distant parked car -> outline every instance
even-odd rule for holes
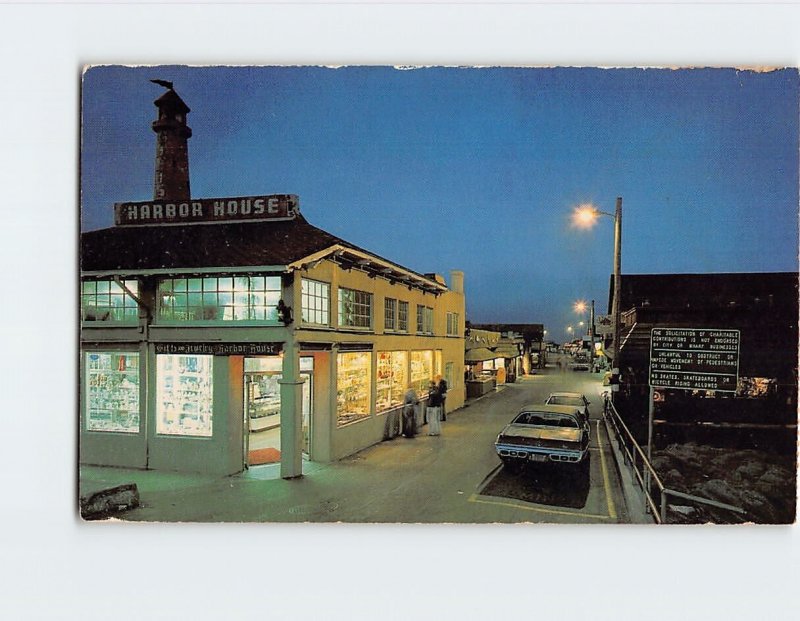
[[[505,465],[513,470],[526,463],[550,463],[588,466],[588,451],[590,432],[588,420],[579,407],[540,404],[525,406],[498,435],[495,444],[496,452]]]
[[[590,361],[588,356],[582,353],[578,353],[574,355],[572,360],[569,364],[570,368],[574,371],[589,371],[590,367]]]
[[[586,397],[581,393],[569,392],[554,392],[549,395],[545,403],[549,405],[561,405],[574,406],[580,408],[588,422],[589,416],[589,407],[590,403]]]

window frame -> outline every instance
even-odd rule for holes
[[[416,315],[417,319],[416,324],[417,329],[415,333],[425,335],[434,335],[433,322],[433,308],[420,304],[416,304]]]
[[[386,297],[384,300],[384,330],[388,332],[398,332],[398,299]]]
[[[301,278],[301,320],[303,324],[314,326],[330,327],[331,305],[331,284],[328,282],[307,278]],[[324,288],[324,295],[318,295],[316,291],[312,292],[307,292],[304,288],[306,283],[313,284],[315,289],[318,287]],[[307,302],[312,300],[319,301],[324,300],[323,308],[311,308],[307,306]],[[321,322],[311,320],[307,318],[307,313],[324,314]]]
[[[398,300],[397,332],[403,333],[407,333],[409,332],[408,328],[409,302],[402,300]]]
[[[338,311],[338,327],[351,330],[372,330],[373,326],[373,320],[374,296],[371,292],[343,287],[338,287],[337,303]],[[345,313],[345,304],[352,303],[352,307],[349,313]],[[345,300],[351,293],[353,300]],[[344,321],[349,317],[351,322]],[[362,312],[366,308],[366,313]]]
[[[459,324],[460,320],[459,313],[448,311],[447,314],[446,336],[459,336]]]
[[[102,350],[84,350],[83,355],[84,371],[85,375],[83,417],[83,431],[90,433],[113,433],[134,436],[142,432],[142,404],[141,357],[138,351],[115,349],[104,349]],[[101,393],[100,387],[94,390],[93,380],[98,382],[100,377],[104,377],[104,381],[121,384],[128,380],[134,386],[124,391],[131,400],[124,404],[135,406],[130,408],[121,407],[120,395],[108,390],[105,397],[112,397],[109,402],[102,404],[99,400]],[[113,426],[115,410],[119,419],[122,412],[127,412],[126,417],[136,422],[126,427],[122,425]],[[92,356],[100,358],[105,356],[109,358],[109,364],[93,367],[91,361]],[[97,414],[107,412],[111,425],[104,429]],[[128,359],[136,361],[128,372],[127,363]],[[120,368],[123,364],[127,368]]]
[[[138,323],[139,317],[139,303],[132,297],[113,279],[88,279],[81,281],[81,321],[91,325],[134,325]],[[121,279],[122,284],[134,294],[139,296],[140,284],[139,279]],[[98,311],[102,309],[106,316],[97,318],[100,313],[91,318],[87,317],[89,308]],[[121,312],[122,317],[117,319],[113,316],[115,311]],[[105,304],[99,304],[100,296],[103,296]],[[121,304],[113,304],[116,299]],[[91,299],[94,303],[90,304]]]
[[[280,275],[274,273],[258,274],[207,274],[176,277],[172,276],[159,278],[156,284],[156,325],[271,325],[281,325],[277,315],[277,301],[282,298],[282,281]],[[237,318],[236,311],[243,308],[247,311],[247,317]],[[165,299],[170,294],[173,302],[165,305]],[[246,289],[241,286],[241,279],[247,280]],[[227,309],[231,309],[232,317],[225,317]],[[176,317],[177,313],[184,313],[186,317]],[[263,287],[258,286],[258,280],[263,280]],[[179,300],[185,300],[185,303],[175,304]],[[211,287],[211,281],[215,281],[215,287]],[[252,316],[260,312],[262,317]],[[231,283],[221,283],[227,279]],[[168,282],[170,289],[164,287]]]

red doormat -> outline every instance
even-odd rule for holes
[[[280,462],[281,456],[281,452],[277,449],[271,447],[269,448],[257,449],[248,453],[248,459],[249,465],[257,465]]]

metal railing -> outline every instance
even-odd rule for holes
[[[741,519],[747,514],[742,508],[705,498],[666,488],[647,457],[642,447],[638,444],[620,416],[607,393],[603,393],[604,408],[603,413],[607,428],[614,431],[612,441],[616,441],[618,450],[622,453],[624,464],[630,468],[640,489],[644,496],[646,510],[659,525],[668,523],[668,509],[670,497],[676,498],[734,513]]]

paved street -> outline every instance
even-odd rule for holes
[[[277,466],[260,466],[240,475],[223,478],[92,467],[81,467],[81,491],[136,481],[140,491],[142,506],[125,514],[123,519],[150,521],[383,522],[424,523],[493,523],[539,522],[562,523],[616,523],[629,521],[605,429],[600,417],[599,377],[579,372],[559,373],[550,369],[546,374],[526,377],[449,414],[440,437],[426,436],[426,426],[415,439],[398,438],[378,444],[334,464],[304,463],[304,478],[286,481],[276,477]],[[523,404],[543,401],[551,391],[574,390],[584,392],[592,403],[591,432],[591,460],[588,480],[578,474],[561,473],[559,468],[541,468],[513,474],[503,468],[492,447],[496,435]]]

